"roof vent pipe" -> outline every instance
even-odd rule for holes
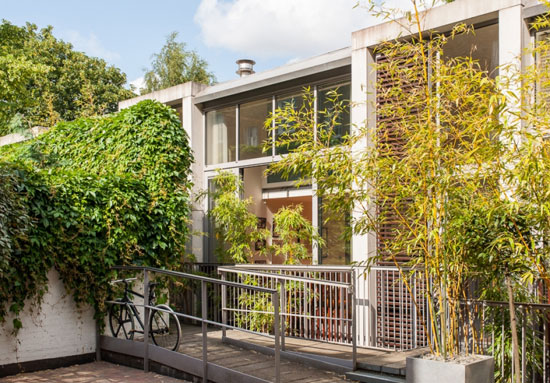
[[[241,77],[247,76],[255,73],[254,69],[253,71],[253,66],[256,64],[254,60],[248,59],[242,59],[235,61],[238,65],[238,69],[237,69],[236,73]]]

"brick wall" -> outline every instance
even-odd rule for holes
[[[11,334],[12,328],[10,317],[4,325],[0,325],[0,366],[9,364],[86,354],[95,352],[95,322],[93,318],[93,310],[89,307],[77,308],[71,295],[68,295],[56,271],[52,270],[48,273],[49,283],[49,290],[45,295],[40,311],[35,307],[26,307],[25,311],[21,316],[23,326],[16,338]]]

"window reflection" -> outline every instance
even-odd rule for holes
[[[236,160],[235,154],[236,140],[235,134],[236,128],[236,118],[235,107],[229,107],[206,113],[206,160],[208,165],[228,162]]]
[[[278,98],[276,104],[277,108],[282,110],[290,108],[297,112],[301,111],[301,110],[307,106],[304,103],[304,96],[301,94],[294,94],[296,95],[284,96]],[[293,126],[293,122],[285,122],[285,127],[280,126],[276,128],[275,133],[276,139],[284,134],[290,134],[293,132],[289,128]],[[276,146],[276,154],[286,154],[297,147],[292,145],[288,145],[284,146]]]
[[[271,155],[271,150],[264,153],[262,151],[264,142],[268,139],[268,132],[264,126],[266,120],[272,112],[272,103],[271,99],[267,99],[256,102],[244,104],[240,104],[239,115],[239,160],[262,157]]]
[[[342,142],[342,138],[350,133],[350,117],[349,104],[351,88],[350,84],[342,84],[334,86],[319,89],[317,95],[317,112],[318,134],[319,139],[324,140],[326,145],[331,146],[337,145]],[[334,104],[341,104],[338,108]]]

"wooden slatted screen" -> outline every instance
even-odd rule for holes
[[[538,45],[537,58],[537,69],[542,75],[537,84],[537,91],[536,93],[537,101],[544,101],[547,105],[550,104],[550,50],[546,48],[550,42],[550,31],[544,31],[536,34],[536,41]],[[540,42],[546,42],[545,46],[541,47]]]
[[[406,92],[417,90],[421,85],[421,79],[415,81],[399,79],[399,73],[389,73],[382,64],[388,63],[388,58],[379,54],[376,59],[378,65],[376,74],[377,88],[376,100],[377,104],[377,143],[379,152],[382,156],[403,157],[406,143],[406,137],[400,129],[406,122],[402,113],[392,113],[392,108],[406,101],[393,95],[391,89],[397,86]],[[398,232],[406,232],[406,226],[401,218],[407,216],[407,206],[413,199],[400,197],[398,201],[390,195],[383,202],[380,198],[377,207],[379,217],[385,217],[378,227],[377,244],[378,254],[382,256],[378,265],[394,266],[394,259],[389,255],[391,251],[399,263],[404,263],[410,259],[404,251],[391,250],[392,241],[396,236]],[[409,69],[416,64],[404,58],[392,58],[392,66],[396,62],[399,71]],[[413,118],[417,111],[411,108],[409,117]]]
[[[405,287],[398,272],[393,272],[385,270],[376,270],[376,281],[377,321],[376,325],[377,347],[405,350],[427,345],[427,338],[419,318],[426,318],[427,311],[424,304],[415,305],[410,293]],[[405,155],[406,136],[399,130],[404,123],[402,114],[391,114],[391,107],[405,101],[391,95],[391,88],[399,85],[404,92],[419,90],[422,84],[421,79],[401,82],[392,74],[377,65],[376,79],[377,83],[377,143],[380,154],[399,158]],[[392,242],[400,231],[402,233],[407,229],[400,216],[407,217],[407,205],[412,202],[412,198],[400,198],[399,202],[389,196],[383,202],[379,202],[377,208],[379,216],[383,216],[384,220],[378,225],[377,240],[377,252],[381,256],[378,265],[383,266],[394,266],[394,258],[390,256],[390,251],[394,252],[395,259],[402,264],[411,259],[406,253],[392,248]],[[414,288],[413,293],[417,302],[423,302],[424,283],[422,277],[413,282]],[[403,57],[401,69],[410,69],[414,63]],[[376,59],[377,64],[387,63],[388,58],[379,54]],[[409,110],[411,119],[418,113],[415,108]]]

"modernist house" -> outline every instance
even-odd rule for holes
[[[372,127],[376,123],[375,88],[378,74],[371,68],[376,59],[374,48],[382,42],[406,36],[407,31],[394,22],[386,22],[351,33],[350,41],[342,41],[342,49],[259,73],[254,73],[249,60],[241,61],[237,71],[241,76],[234,80],[210,86],[186,83],[121,102],[118,107],[125,108],[145,99],[154,99],[171,106],[180,114],[183,125],[190,137],[196,160],[193,170],[196,191],[211,187],[211,180],[219,169],[228,170],[240,176],[244,183],[244,197],[253,199],[252,211],[271,229],[273,215],[280,207],[295,204],[303,204],[303,215],[313,223],[326,240],[327,246],[321,249],[314,246],[311,250],[312,264],[327,265],[344,265],[354,261],[363,261],[377,252],[378,241],[376,235],[354,236],[348,244],[339,237],[345,222],[334,222],[323,226],[323,203],[315,194],[315,182],[297,189],[292,183],[275,176],[264,176],[265,168],[285,155],[273,149],[263,154],[261,147],[268,134],[263,125],[269,113],[290,100],[299,105],[304,87],[310,87],[315,95],[317,108],[322,108],[327,91],[336,88],[350,103],[349,117],[341,128],[344,133],[368,122]],[[458,22],[475,26],[476,34],[458,37],[445,47],[448,57],[472,54],[494,76],[499,65],[515,62],[519,66],[531,64],[532,57],[522,56],[524,49],[547,35],[543,33],[534,33],[529,27],[534,17],[545,12],[546,8],[537,0],[457,0],[432,9],[422,17],[425,31],[449,32]],[[372,284],[366,295],[358,295],[358,311],[365,324],[365,330],[359,330],[360,344],[372,345],[374,326],[369,319],[381,305],[381,296],[376,294],[377,286]],[[213,236],[205,237],[195,236],[189,246],[199,262],[215,262]],[[207,232],[211,230],[206,217],[211,201],[195,205],[193,216],[194,229]],[[280,263],[280,259],[258,259],[254,262]],[[382,347],[388,344],[382,340],[375,344]],[[384,338],[378,332],[378,339]]]

